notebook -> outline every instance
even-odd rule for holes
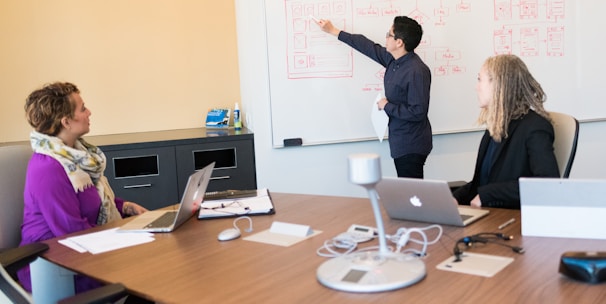
[[[234,217],[246,215],[254,215],[275,214],[275,210],[268,188],[253,190],[230,190],[214,192],[206,192],[204,201],[201,205],[198,215],[198,219],[203,219],[229,217]]]
[[[520,187],[521,221],[522,235],[527,236],[558,237],[577,238],[606,239],[606,180],[588,179],[533,178],[519,178]]]
[[[202,169],[195,172],[189,176],[187,184],[179,205],[178,210],[163,210],[149,211],[144,213],[119,228],[119,230],[134,231],[157,232],[171,232],[182,224],[195,214],[196,214],[204,197],[215,163],[213,162]]]
[[[389,217],[393,219],[416,221],[457,226],[465,226],[487,215],[490,211],[488,210],[455,205],[454,200],[449,187],[446,181],[422,179],[406,178],[386,177],[379,182],[376,187],[380,200]]]

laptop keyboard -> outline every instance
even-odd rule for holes
[[[461,219],[464,221],[468,219],[474,217],[471,215],[460,214]]]
[[[177,214],[176,210],[175,212],[167,212],[146,226],[146,228],[168,227],[173,224],[174,221]]]

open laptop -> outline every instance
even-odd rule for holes
[[[377,184],[376,188],[379,198],[389,217],[393,219],[414,221],[459,226],[465,226],[489,214],[488,210],[455,205],[454,200],[449,187],[446,181],[422,179],[407,178],[385,177]]]
[[[119,230],[132,231],[159,232],[171,232],[197,213],[204,197],[215,163],[213,162],[202,169],[195,172],[189,176],[187,184],[178,208],[178,210],[161,210],[149,211],[139,215],[134,219],[120,227]]]
[[[527,236],[559,237],[576,238],[606,239],[606,190],[606,180],[590,179],[531,178],[519,178],[520,187],[521,221],[522,235]]]

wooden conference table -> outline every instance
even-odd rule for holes
[[[73,271],[93,277],[105,282],[122,282],[132,294],[163,303],[451,303],[606,303],[606,288],[604,284],[592,285],[571,280],[557,273],[561,253],[568,251],[606,250],[606,241],[556,238],[521,237],[520,212],[515,210],[492,209],[488,216],[465,228],[443,226],[444,234],[438,243],[430,246],[425,261],[427,276],[417,284],[393,291],[374,293],[352,293],[333,290],[321,285],[316,278],[316,270],[327,258],[317,256],[316,251],[325,241],[348,229],[351,224],[376,226],[369,199],[310,195],[271,193],[276,209],[276,215],[253,216],[254,233],[269,229],[273,221],[307,225],[323,233],[288,247],[278,246],[238,239],[219,243],[217,236],[219,232],[232,226],[233,218],[205,220],[191,219],[173,233],[157,234],[154,242],[100,254],[80,253],[59,244],[56,239],[47,241],[51,249],[43,255],[44,259]],[[519,255],[508,248],[492,244],[472,248],[468,251],[515,258],[513,262],[494,276],[490,278],[435,269],[438,264],[451,256],[455,242],[462,237],[481,232],[501,232],[516,236],[508,244],[524,247],[526,252]],[[424,227],[429,224],[386,219],[385,232],[392,235],[400,227]],[[496,228],[511,218],[517,220],[502,230]],[[378,240],[364,243],[359,247],[376,246]],[[237,222],[242,229],[247,227],[248,221]],[[244,237],[250,233],[243,232]]]

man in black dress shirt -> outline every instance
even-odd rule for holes
[[[338,37],[338,39],[385,67],[384,86],[385,97],[377,103],[379,110],[384,110],[389,118],[389,141],[391,156],[394,160],[398,177],[423,178],[423,169],[426,159],[432,148],[432,131],[428,116],[430,94],[431,76],[429,68],[414,51],[419,44],[423,33],[422,28],[416,21],[405,16],[399,16],[394,18],[394,23],[386,34],[385,48],[362,35],[347,33],[337,28],[328,20],[321,19],[316,22],[325,32]]]

